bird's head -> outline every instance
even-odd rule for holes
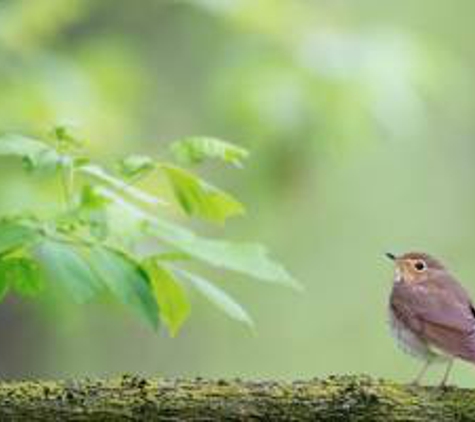
[[[417,252],[410,252],[399,256],[390,253],[386,253],[386,256],[394,262],[395,266],[395,281],[400,281],[412,284],[421,282],[427,280],[433,272],[443,270],[446,268],[435,258],[425,253]]]

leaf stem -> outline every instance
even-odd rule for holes
[[[74,180],[75,172],[72,160],[68,157],[63,156],[61,162],[62,160],[63,167],[61,171],[60,178],[63,191],[63,195],[65,206],[67,211],[72,208],[73,204],[74,192]]]

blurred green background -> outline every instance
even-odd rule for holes
[[[475,125],[473,23],[474,3],[468,0],[429,2],[262,0],[145,0],[134,2],[123,0],[4,0],[0,2],[0,127],[1,131],[44,132],[57,124],[69,123],[90,139],[89,147],[103,160],[133,152],[159,154],[168,141],[187,135],[209,135],[227,139],[249,148],[253,152],[246,168],[236,173],[207,168],[208,177],[237,195],[249,208],[248,217],[231,222],[224,232],[232,239],[262,240],[307,288],[303,294],[227,274],[213,277],[246,306],[257,323],[256,337],[194,296],[192,317],[176,339],[154,332],[140,320],[119,307],[96,304],[73,306],[70,301],[29,302],[10,296],[0,307],[0,377],[7,378],[102,376],[131,372],[153,376],[194,376],[296,379],[339,373],[365,373],[407,382],[420,366],[397,349],[388,332],[386,310],[393,269],[383,258],[384,251],[426,250],[444,259],[475,296]],[[10,167],[0,169],[0,212],[34,203],[39,188]],[[475,385],[475,370],[460,362],[452,378],[461,385]],[[441,367],[429,379],[441,376]]]

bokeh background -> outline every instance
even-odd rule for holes
[[[249,216],[232,222],[223,233],[232,239],[262,240],[305,286],[304,294],[229,274],[219,274],[219,282],[248,308],[258,326],[255,336],[193,295],[193,316],[175,340],[163,332],[156,333],[123,308],[94,303],[79,307],[67,300],[30,302],[10,296],[0,307],[0,375],[5,378],[112,376],[126,371],[151,376],[198,376],[295,379],[346,373],[363,373],[407,382],[420,365],[398,351],[387,329],[386,305],[392,278],[391,264],[383,259],[383,252],[422,249],[442,257],[475,295],[475,66],[473,2],[467,0],[427,2],[272,0],[145,0],[133,2],[124,0],[1,0],[0,5],[0,130],[44,133],[57,123],[71,124],[89,139],[89,149],[103,159],[133,152],[159,154],[169,141],[188,135],[211,135],[248,147],[253,152],[246,168],[236,172],[210,169],[207,177],[233,192],[248,205]],[[0,169],[0,211],[10,210],[32,202],[41,188],[9,167]],[[475,385],[475,368],[462,363],[456,366],[453,380],[462,385]],[[432,381],[442,374],[440,367],[429,377]]]

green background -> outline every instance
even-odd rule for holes
[[[248,217],[233,220],[223,232],[196,224],[201,233],[224,234],[233,240],[262,240],[305,287],[304,294],[222,272],[212,276],[246,306],[257,324],[257,336],[231,321],[194,295],[192,317],[176,339],[170,339],[164,331],[156,333],[122,307],[97,302],[77,307],[69,299],[30,302],[9,296],[0,308],[0,375],[5,378],[109,376],[127,371],[152,376],[197,376],[295,379],[346,373],[362,373],[403,381],[411,380],[419,365],[396,348],[387,328],[387,303],[392,277],[391,264],[382,257],[385,251],[425,250],[441,258],[475,295],[475,127],[473,2],[467,0],[431,2],[256,0],[127,1],[123,0],[7,0],[0,1],[0,130],[42,133],[58,123],[70,124],[90,140],[87,146],[106,162],[129,152],[160,154],[170,140],[193,134],[220,137],[251,149],[251,156],[245,169],[234,172],[211,166],[203,169],[207,177],[232,192],[248,206]],[[33,182],[6,161],[0,163],[0,212],[18,211],[34,204],[47,209],[53,197],[53,187]],[[469,364],[457,364],[452,380],[466,386],[475,385],[475,372]],[[440,367],[429,377],[432,382],[442,375]]]

